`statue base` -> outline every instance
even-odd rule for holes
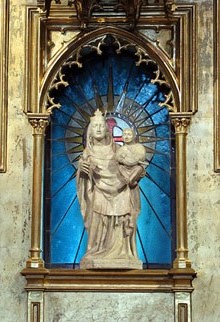
[[[106,259],[88,258],[84,258],[80,263],[80,269],[143,269],[143,264],[140,260],[136,259]]]

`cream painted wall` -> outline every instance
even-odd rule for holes
[[[213,32],[212,1],[198,1],[199,4],[198,9],[199,13],[198,28],[198,105],[199,112],[193,118],[192,124],[188,136],[188,207],[189,255],[197,272],[197,278],[194,282],[195,290],[192,297],[193,321],[216,322],[220,321],[220,308],[219,304],[220,298],[220,175],[213,172],[213,109]]]
[[[198,28],[198,79],[199,95],[198,99],[199,111],[193,118],[188,135],[188,215],[189,237],[189,256],[198,275],[194,282],[193,303],[193,322],[220,322],[220,179],[220,174],[213,173],[213,105],[212,20],[212,0],[202,1],[197,0],[199,13]],[[25,322],[27,317],[27,296],[24,290],[25,280],[19,273],[24,268],[30,244],[32,161],[32,129],[23,113],[24,101],[24,89],[23,82],[24,78],[25,26],[25,4],[35,3],[32,1],[10,0],[10,36],[9,69],[8,148],[8,165],[7,172],[0,175],[0,251],[1,255],[0,268],[0,290],[1,294],[0,309],[0,322]],[[45,322],[62,322],[73,321],[73,312],[76,311],[78,317],[75,321],[133,321],[166,321],[171,322],[173,300],[171,295],[157,294],[123,294],[77,293],[77,301],[73,302],[72,294],[63,297],[59,294],[47,294],[45,308]],[[93,313],[93,320],[88,314],[84,315],[84,311]],[[115,307],[113,311],[106,309],[111,305]],[[137,315],[133,314],[136,308]]]
[[[24,52],[25,20],[24,16],[25,10],[24,2],[16,0],[10,1],[10,36],[8,86],[9,97],[8,108],[8,143],[7,141],[8,152],[7,157],[8,161],[7,172],[0,175],[0,252],[1,256],[0,265],[0,292],[1,296],[0,307],[0,321],[5,322],[19,321],[20,322],[26,321],[26,304],[27,296],[24,290],[25,282],[20,272],[24,266],[30,243],[31,196],[31,180],[32,172],[31,165],[32,151],[31,129],[22,111],[23,110],[24,100],[23,96],[24,90],[23,82],[24,78]]]

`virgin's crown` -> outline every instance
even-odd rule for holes
[[[94,114],[95,115],[90,117],[90,121],[100,120],[105,121],[105,118],[102,113],[99,109],[97,109]]]

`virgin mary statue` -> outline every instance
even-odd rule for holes
[[[88,244],[86,253],[80,263],[80,268],[84,269],[105,268],[142,269],[142,262],[137,258],[136,243],[136,223],[137,215],[134,216],[134,209],[132,193],[129,184],[119,170],[119,164],[116,158],[116,152],[119,147],[114,143],[111,135],[107,127],[105,118],[98,109],[93,117],[91,117],[87,132],[86,146],[80,159],[77,174],[77,185],[78,197],[84,221],[85,227],[88,233]],[[140,201],[138,198],[138,205],[135,205],[135,209],[140,208]]]

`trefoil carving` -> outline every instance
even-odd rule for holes
[[[78,65],[78,68],[82,68],[83,64],[82,59],[84,55],[95,51],[98,55],[102,55],[104,46],[111,44],[115,50],[117,54],[121,54],[124,51],[130,51],[133,55],[137,57],[136,63],[137,67],[144,63],[146,65],[150,64],[154,66],[154,70],[153,75],[151,82],[160,86],[165,86],[167,89],[166,100],[162,104],[167,107],[170,112],[176,112],[176,108],[172,91],[169,84],[164,75],[161,71],[158,64],[142,49],[135,44],[126,41],[115,36],[105,35],[94,40],[81,47],[72,55],[68,58],[60,68],[49,89],[47,104],[47,112],[51,113],[54,108],[60,108],[60,103],[54,102],[54,98],[50,95],[52,95],[54,89],[57,90],[61,86],[65,86],[65,87],[69,85],[67,81],[65,81],[65,66],[70,68],[74,65]]]

